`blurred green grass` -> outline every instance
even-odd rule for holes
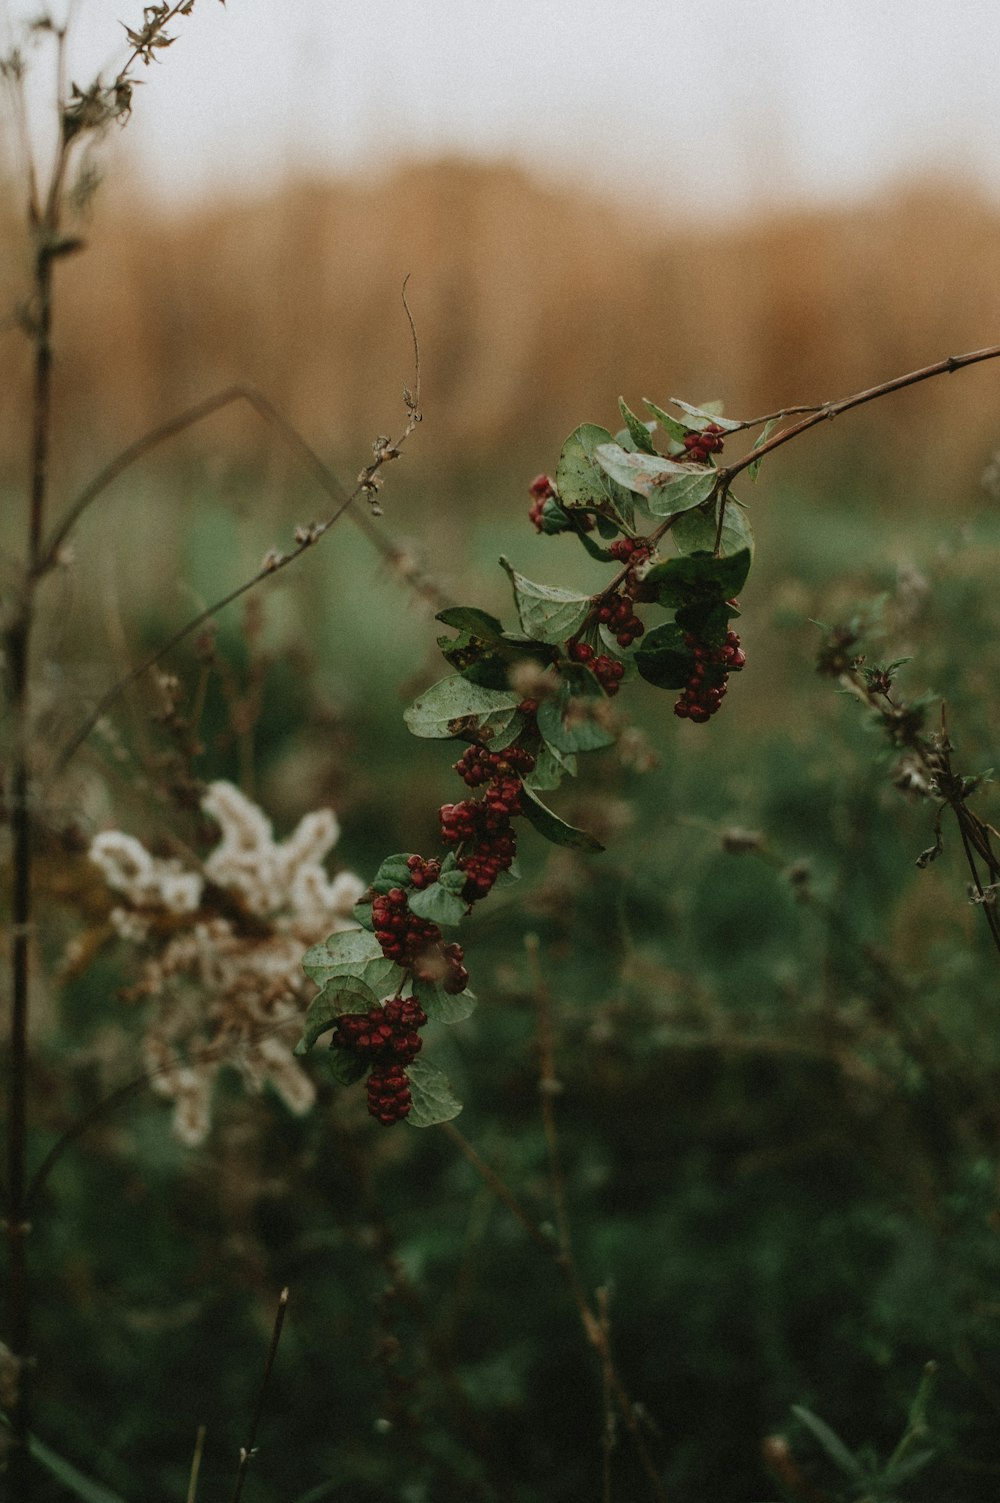
[[[991,1497],[996,1485],[993,1395],[1000,1359],[995,1292],[996,961],[971,907],[956,843],[925,873],[913,861],[930,839],[931,814],[891,788],[888,761],[855,706],[813,672],[818,627],[886,594],[895,634],[874,655],[914,657],[901,678],[906,693],[944,692],[961,766],[975,772],[995,761],[999,528],[995,503],[970,480],[968,516],[883,506],[860,494],[803,495],[766,473],[752,491],[759,559],[742,601],[748,664],[710,727],[677,724],[668,697],[641,686],[624,699],[659,760],[645,775],[596,757],[559,808],[609,832],[605,856],[584,860],[522,837],[525,882],[485,904],[463,935],[480,1011],[429,1043],[468,1104],[458,1125],[543,1222],[553,1215],[537,1106],[536,1009],[523,937],[535,932],[558,1020],[559,1118],[577,1255],[586,1287],[609,1286],[615,1352],[631,1391],[653,1418],[650,1439],[672,1497],[751,1503],[773,1491],[758,1462],[760,1437],[787,1425],[790,1404],[807,1403],[852,1441],[892,1449],[925,1360],[942,1364],[934,1418],[942,1459],[906,1495],[927,1500]],[[438,1131],[376,1130],[355,1093],[330,1086],[308,1120],[226,1089],[211,1143],[190,1153],[171,1143],[165,1111],[140,1099],[94,1130],[58,1169],[37,1219],[39,1434],[127,1498],[181,1497],[196,1425],[208,1424],[203,1496],[225,1487],[247,1424],[277,1289],[288,1282],[293,1297],[251,1483],[258,1499],[289,1500],[328,1480],[335,1498],[426,1503],[472,1497],[555,1503],[598,1493],[601,1387],[561,1281]],[[252,759],[256,791],[282,831],[327,798],[343,819],[337,860],[366,876],[391,849],[436,849],[436,808],[455,793],[451,747],[408,737],[400,713],[413,692],[444,673],[429,615],[347,522],[260,593],[267,664]],[[97,686],[171,631],[193,608],[224,593],[315,508],[301,493],[274,500],[247,481],[236,496],[188,482],[178,503],[165,477],[133,488],[87,528],[47,629],[57,724],[71,724]],[[536,539],[526,521],[523,475],[480,477],[466,507],[433,508],[404,471],[387,483],[386,528],[407,535],[450,597],[513,618],[499,553],[534,578],[591,587],[602,574],[565,539]],[[103,1027],[137,1027],[116,996],[128,959],[114,954],[73,982],[43,1065],[54,1087],[87,1102],[95,1089],[80,1058]],[[96,745],[88,763],[111,790],[93,808],[152,840],[176,817],[117,776]],[[218,682],[211,683],[203,723],[203,777],[238,777],[242,765]],[[250,667],[241,608],[232,606],[220,619],[218,649],[238,678]],[[156,744],[141,694],[112,716],[127,745]],[[767,856],[727,854],[720,834],[731,827],[761,832]],[[620,1496],[642,1496],[642,1480],[623,1440],[614,1462]],[[185,648],[169,664],[193,694],[200,664]],[[813,901],[799,902],[788,869],[805,862]]]

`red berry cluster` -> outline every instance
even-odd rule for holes
[[[435,859],[425,859],[418,855],[410,855],[406,862],[410,875],[411,885],[418,890],[422,890],[438,880],[440,873],[440,862]]]
[[[674,715],[699,723],[705,723],[718,711],[726,694],[729,673],[743,669],[746,661],[737,632],[729,631],[724,644],[716,648],[706,648],[690,633],[685,635],[684,642],[693,652],[695,662],[688,683],[674,706]]]
[[[650,546],[644,540],[627,538],[623,537],[610,544],[608,550],[611,556],[622,563],[631,564],[638,564],[648,557],[650,552]]]
[[[595,526],[595,519],[591,513],[574,508],[573,521],[569,520],[565,511],[559,503],[558,493],[552,479],[544,473],[537,475],[529,487],[529,494],[532,498],[532,505],[529,510],[529,517],[538,532],[558,532],[570,530],[574,526],[585,532],[591,532]]]
[[[711,454],[721,452],[724,442],[724,431],[718,424],[710,423],[700,432],[687,433],[683,441],[689,459],[699,462],[706,462]]]
[[[390,1126],[408,1115],[412,1107],[412,1097],[409,1087],[409,1078],[400,1065],[389,1065],[372,1072],[367,1083],[368,1112],[384,1126]]]
[[[624,663],[605,654],[597,655],[593,647],[583,642],[575,642],[568,647],[568,656],[575,661],[583,664],[591,669],[605,693],[610,697],[618,693],[625,670]]]
[[[412,913],[408,907],[405,890],[395,887],[385,894],[375,894],[372,903],[372,920],[375,933],[385,956],[405,968],[412,967],[417,957],[441,939],[441,932],[437,925]]]
[[[373,1065],[389,1063],[409,1063],[421,1049],[422,1041],[417,1030],[426,1024],[427,1016],[416,999],[397,996],[387,1000],[383,1006],[374,1007],[365,1013],[352,1013],[339,1016],[331,1040],[331,1047],[347,1049]]]
[[[469,748],[455,767],[470,786],[480,786],[482,773],[488,777],[482,798],[443,805],[440,810],[442,839],[448,844],[470,846],[458,860],[458,865],[467,875],[462,897],[470,904],[488,895],[501,872],[510,868],[516,856],[516,836],[509,821],[523,812],[521,800],[522,780],[518,773],[530,771],[535,759],[521,748],[511,747],[500,753],[490,753],[480,748]]]
[[[405,891],[397,887],[384,894],[376,894],[372,902],[372,919],[374,931],[384,955],[405,969],[410,969],[418,980],[438,982],[447,993],[457,994],[464,990],[468,982],[468,973],[463,964],[464,954],[461,946],[456,944],[442,944],[441,930],[437,925],[412,913],[408,906]],[[423,869],[439,864],[418,858]]]
[[[337,1020],[330,1046],[352,1052],[372,1067],[367,1087],[369,1112],[384,1125],[390,1125],[406,1116],[411,1109],[412,1100],[405,1068],[421,1049],[422,1043],[418,1030],[426,1024],[428,1017],[415,999],[396,996],[365,1013],[341,1015]]]
[[[529,494],[532,499],[532,505],[529,511],[529,517],[538,532],[543,532],[542,515],[546,501],[556,497],[556,492],[550,477],[543,473],[536,476],[529,487]]]
[[[623,648],[630,646],[635,639],[642,635],[645,629],[644,624],[635,614],[634,609],[635,600],[632,596],[623,592],[603,599],[594,612],[597,621],[604,625],[616,638],[618,645]]]
[[[470,788],[477,788],[497,777],[519,777],[531,771],[535,764],[535,757],[523,748],[515,745],[498,752],[492,752],[480,746],[470,745],[454,765],[454,769]],[[537,709],[537,700],[533,702]]]

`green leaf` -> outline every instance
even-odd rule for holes
[[[688,432],[693,431],[648,399],[644,399],[644,403],[654,416],[663,431],[670,441],[671,453],[685,453],[683,441]]]
[[[372,915],[373,907],[372,902],[361,900],[354,905],[352,911],[355,918],[362,928],[374,932],[374,924]]]
[[[642,421],[627,405],[624,398],[619,396],[619,409],[624,420],[630,436],[637,451],[652,455],[657,454],[651,435],[651,426]]]
[[[503,624],[494,617],[473,607],[455,607],[438,614],[438,619],[458,630],[458,635],[453,639],[442,636],[436,640],[448,664],[470,681],[492,689],[504,690],[509,687],[508,673],[510,662],[516,660],[516,655],[505,642]]]
[[[648,496],[668,478],[689,475],[695,467],[656,454],[642,453],[627,450],[614,441],[597,446],[595,450],[595,458],[602,468],[621,485],[638,494]],[[702,473],[704,467],[698,466],[698,474]]]
[[[602,547],[580,527],[574,529],[578,540],[588,554],[602,562],[609,562],[613,560],[613,556],[608,549]],[[621,530],[612,525],[609,536],[614,536]],[[599,528],[603,519],[599,519]]]
[[[846,1475],[859,1479],[863,1476],[863,1468],[844,1443],[826,1423],[804,1406],[792,1405],[792,1412],[810,1431],[831,1459]]]
[[[593,457],[596,446],[612,441],[611,432],[597,425],[585,424],[574,430],[563,446],[556,472],[556,484],[561,502],[566,509],[575,508],[604,513],[631,526],[633,518],[633,501],[628,491],[615,483],[602,469]]]
[[[754,451],[762,447],[778,424],[779,419],[773,418],[766,423],[753,446]],[[747,469],[747,474],[750,481],[755,481],[763,460],[763,456],[751,462]]]
[[[524,780],[526,786],[537,791],[549,791],[559,787],[565,774],[575,775],[577,768],[575,755],[561,751],[550,743],[545,743],[536,754],[535,766]]]
[[[536,584],[514,570],[507,558],[501,557],[500,562],[510,578],[521,625],[527,636],[557,645],[573,634],[583,622],[592,605],[592,597],[556,587]]]
[[[412,987],[413,993],[426,1013],[429,1020],[449,1024],[456,1023],[465,1019],[473,1013],[477,1005],[477,1000],[474,994],[467,989],[457,995],[448,993],[436,982],[419,981],[415,979]]]
[[[438,881],[410,894],[408,899],[411,911],[419,917],[430,922],[452,926],[458,925],[465,916],[468,906],[453,892],[449,891],[445,885]]]
[[[691,420],[687,426],[696,431],[702,431],[711,424],[715,424],[725,431],[736,431],[746,426],[743,421],[723,417],[721,413],[721,403],[717,402],[707,403],[702,406],[694,406],[676,398],[670,398],[670,403],[685,412]]]
[[[498,716],[491,716],[481,723],[478,734],[483,741],[488,743],[490,750],[501,751],[518,740],[527,722],[525,716],[516,712],[512,715]]]
[[[309,1005],[303,1024],[303,1035],[294,1052],[300,1055],[308,1053],[322,1034],[329,1030],[341,1015],[366,1013],[372,1008],[380,1005],[380,997],[355,975],[345,974],[331,978]]]
[[[683,643],[684,631],[674,623],[668,623],[654,629],[645,635],[633,658],[640,674],[646,681],[660,688],[675,690],[683,689],[689,681],[694,664],[693,651]]]
[[[725,642],[731,610],[725,603],[711,600],[697,600],[675,610],[675,623],[685,632],[691,633],[701,645],[712,648],[721,646]]]
[[[604,851],[603,845],[588,833],[565,822],[539,800],[533,792],[525,786],[522,790],[522,804],[525,816],[538,832],[554,844],[593,853]]]
[[[360,929],[337,933],[310,948],[303,957],[302,964],[304,971],[318,986],[323,987],[333,978],[344,975],[356,976],[380,996],[389,995],[394,985],[393,979],[398,969],[395,962],[385,957],[374,934]]]
[[[644,582],[656,588],[659,602],[666,607],[680,607],[698,598],[723,601],[734,597],[742,587],[749,572],[751,561],[750,551],[745,549],[728,557],[717,557],[708,552],[697,552],[683,555],[655,566],[646,573]]]
[[[458,867],[454,851],[449,851],[443,860],[438,881],[441,887],[453,894],[460,895],[464,887],[466,879],[464,871]]]
[[[574,753],[596,750],[612,745],[616,738],[595,716],[593,710],[606,702],[595,678],[584,668],[597,693],[588,684],[585,696],[574,693],[571,683],[563,682],[557,695],[542,702],[537,713],[538,728],[547,746],[556,754],[570,755]]]
[[[120,1496],[85,1474],[42,1442],[33,1434],[29,1439],[28,1447],[31,1455],[62,1487],[84,1503],[124,1503]]]
[[[712,466],[686,467],[688,473],[673,480],[666,481],[650,495],[648,503],[650,513],[654,518],[664,519],[687,511],[703,503],[714,491],[718,482],[717,473]]]
[[[412,1109],[405,1120],[413,1127],[427,1127],[451,1120],[458,1115],[462,1108],[447,1079],[438,1067],[418,1056],[406,1066],[412,1097]]]
[[[462,630],[488,641],[499,637],[504,630],[502,622],[488,613],[476,607],[450,607],[436,614],[435,619],[446,625]]]
[[[617,481],[646,498],[650,512],[654,517],[665,518],[703,503],[718,485],[718,473],[711,465],[683,463],[656,455],[630,453],[616,444],[601,445],[596,452],[597,459]]]
[[[395,887],[406,888],[410,885],[411,876],[407,862],[409,853],[398,853],[384,859],[370,885],[376,893],[385,894]]]
[[[709,510],[690,510],[680,517],[671,530],[671,537],[679,553],[686,554],[697,552],[714,552],[718,533],[717,507]],[[722,556],[729,556],[745,549],[753,556],[754,544],[752,529],[745,509],[731,498],[727,497],[719,550]]]
[[[433,739],[447,739],[478,731],[484,724],[495,730],[508,727],[521,697],[514,690],[486,688],[457,674],[439,681],[426,690],[404,713],[404,720],[411,732],[418,737]]]
[[[335,1080],[343,1086],[350,1086],[363,1077],[371,1065],[352,1050],[336,1047],[332,1047],[325,1056],[329,1068]]]
[[[911,1452],[897,1461],[889,1461],[881,1479],[884,1484],[895,1486],[915,1475],[926,1467],[936,1456],[936,1450],[928,1448]]]

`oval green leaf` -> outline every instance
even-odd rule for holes
[[[474,994],[468,989],[457,995],[447,993],[437,982],[422,982],[414,980],[412,989],[415,996],[426,1013],[429,1020],[449,1024],[457,1023],[470,1016],[477,1006],[477,1000]]]
[[[603,845],[587,832],[568,824],[542,803],[526,785],[522,790],[522,804],[525,817],[543,837],[555,844],[592,853],[604,851]]]
[[[648,424],[639,418],[627,405],[624,398],[619,396],[619,409],[625,422],[629,437],[636,451],[651,455],[655,454],[656,450],[651,435],[651,431],[655,424]]]
[[[320,1036],[334,1026],[340,1016],[355,1013],[366,1013],[372,1008],[380,1005],[380,998],[356,976],[346,975],[332,978],[309,1005],[303,1024],[303,1035],[294,1052],[301,1055],[309,1052]]]
[[[546,744],[554,753],[567,755],[601,749],[614,743],[616,735],[600,722],[594,711],[606,703],[603,694],[584,697],[573,694],[569,685],[564,683],[557,695],[542,702],[537,713],[537,721],[540,732]]]
[[[536,791],[550,791],[559,787],[565,775],[575,776],[577,768],[575,755],[561,751],[547,741],[537,753],[534,767],[524,780],[526,786]]]
[[[684,632],[675,623],[667,623],[647,633],[634,656],[635,663],[641,676],[648,682],[660,688],[675,690],[683,689],[689,681],[694,663],[692,650],[684,645]]]
[[[656,588],[659,602],[664,606],[677,608],[699,599],[728,600],[738,593],[747,578],[751,563],[750,551],[745,549],[727,557],[717,557],[708,551],[685,554],[657,565],[646,573],[644,583]]]
[[[345,975],[355,976],[380,996],[389,995],[396,984],[394,978],[398,969],[395,962],[385,957],[376,937],[362,928],[337,933],[311,947],[303,957],[302,966],[307,975],[322,989],[333,978]]]
[[[703,503],[718,485],[718,474],[711,465],[683,463],[656,455],[630,453],[617,444],[601,445],[595,453],[599,463],[617,480],[645,498],[650,514],[655,517],[665,518]]]
[[[465,916],[468,905],[439,882],[434,882],[421,890],[409,893],[409,909],[419,917],[427,921],[448,926],[457,926]]]
[[[715,507],[707,512],[691,510],[678,519],[671,532],[675,546],[681,554],[705,551],[715,552],[718,523],[717,513]],[[729,556],[746,549],[753,558],[754,546],[753,532],[745,508],[729,497],[726,502],[719,551],[722,556]]]
[[[536,584],[517,572],[506,558],[501,557],[500,562],[510,578],[513,588],[515,601],[522,628],[529,637],[550,644],[560,643],[573,634],[583,622],[591,608],[592,600],[590,596],[565,590],[558,587]]]
[[[338,1083],[345,1086],[353,1084],[364,1076],[371,1064],[352,1051],[340,1048],[331,1048],[326,1057],[331,1072]]]
[[[633,519],[633,502],[628,490],[618,485],[602,469],[593,456],[598,445],[612,441],[612,435],[607,429],[594,424],[584,424],[577,428],[565,442],[557,465],[556,484],[563,507],[601,512],[631,524]]]
[[[412,1098],[412,1108],[405,1120],[413,1127],[427,1127],[451,1120],[460,1113],[462,1106],[442,1071],[435,1065],[418,1056],[406,1066],[406,1072],[409,1079]]]
[[[707,403],[703,406],[694,406],[676,398],[669,398],[671,404],[679,408],[688,415],[689,421],[687,426],[696,431],[702,431],[712,423],[726,431],[736,431],[747,425],[740,420],[730,419],[722,416],[720,402]]]
[[[459,735],[500,712],[514,712],[521,698],[513,690],[487,688],[456,674],[437,682],[420,695],[404,713],[404,720],[411,732],[418,737],[430,739],[448,739]]]

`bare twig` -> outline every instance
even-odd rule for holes
[[[522,1205],[515,1194],[450,1121],[439,1125],[500,1201],[506,1205],[533,1242],[555,1263],[571,1295],[586,1339],[593,1348],[600,1363],[603,1389],[611,1395],[633,1442],[653,1497],[660,1503],[667,1503],[667,1496],[643,1434],[635,1408],[614,1363],[605,1298],[599,1291],[595,1307],[590,1304],[572,1254],[571,1236],[554,1114],[554,1098],[559,1088],[554,1076],[554,1038],[551,1016],[551,999],[540,973],[537,938],[529,935],[526,940],[539,1014],[538,1046],[543,1123],[548,1151],[557,1222],[557,1238],[549,1237]],[[605,1476],[610,1465],[609,1428],[605,1403],[602,1451]]]
[[[377,450],[373,464],[363,473],[355,490],[347,495],[319,459],[289,424],[288,432],[314,462],[314,467],[343,499],[327,520],[304,531],[288,553],[269,553],[257,573],[187,621],[159,647],[109,688],[56,756],[49,775],[54,778],[62,772],[108,708],[131,685],[206,622],[268,578],[285,569],[322,538],[373,483],[372,477],[385,462],[396,457],[403,442],[419,420],[411,410],[406,430],[396,443]],[[259,394],[244,388],[232,388],[160,428],[119,457],[131,463],[153,443],[158,443],[228,402],[244,397],[284,427],[285,421]],[[58,544],[85,508],[126,465],[115,461],[87,491],[81,494],[53,542]],[[389,556],[398,557],[395,548]]]
[[[726,490],[736,475],[768,454],[823,421],[831,420],[843,412],[923,381],[944,374],[949,374],[973,364],[1000,357],[1000,344],[956,356],[952,356],[840,399],[812,407],[795,407],[743,424],[744,428],[755,426],[801,412],[808,414],[800,422],[776,434],[734,464],[719,470],[720,483]]]
[[[195,1446],[192,1457],[186,1503],[196,1503],[198,1480],[206,1435],[206,1425],[199,1425],[196,1434]]]
[[[248,1469],[256,1453],[256,1438],[262,1416],[267,1387],[280,1341],[290,1291],[285,1287],[280,1294],[260,1386],[249,1429],[247,1443],[240,1448],[239,1464],[231,1503],[238,1503],[242,1495]]]
[[[452,1121],[440,1123],[440,1128],[476,1171],[487,1186],[508,1209],[534,1244],[549,1255],[557,1250],[553,1241],[522,1206],[514,1193],[468,1141]]]
[[[606,1306],[599,1297],[593,1305],[589,1300],[573,1254],[570,1225],[555,1113],[555,1099],[561,1089],[555,1074],[552,998],[541,970],[539,941],[536,935],[527,935],[525,941],[538,1015],[539,1093],[543,1126],[548,1152],[551,1184],[559,1241],[558,1263],[572,1295],[584,1333],[600,1362],[603,1384],[613,1395],[653,1494],[659,1503],[666,1503],[666,1495],[658,1470],[647,1445],[632,1401],[617,1369],[612,1352]],[[607,1463],[608,1455],[606,1439],[601,1447]]]

